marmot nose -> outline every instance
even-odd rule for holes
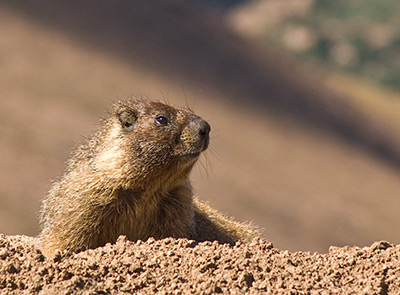
[[[202,146],[202,151],[204,151],[208,148],[209,144],[209,135],[211,128],[207,121],[203,120],[201,120],[199,124],[199,134],[202,142],[203,148]]]
[[[208,136],[210,132],[211,128],[207,121],[203,120],[200,123],[199,133],[202,138],[204,138],[208,137]]]

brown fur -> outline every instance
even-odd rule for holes
[[[42,233],[39,237],[42,251],[48,256],[54,255],[55,249],[75,251],[101,246],[108,242],[115,242],[119,235],[126,235],[129,240],[145,240],[151,237],[158,239],[166,237],[187,238],[199,241],[216,240],[222,243],[234,243],[239,240],[247,241],[258,235],[250,225],[240,223],[227,218],[193,196],[192,190],[189,180],[189,174],[201,152],[207,149],[210,129],[208,123],[188,109],[177,108],[163,103],[134,98],[115,104],[111,117],[103,121],[100,131],[84,144],[78,147],[68,162],[66,171],[62,178],[54,183],[48,195],[43,202],[41,214]]]

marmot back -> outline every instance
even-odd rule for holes
[[[258,234],[251,226],[228,219],[194,197],[189,180],[189,173],[202,152],[208,148],[210,125],[190,110],[147,100],[134,98],[115,103],[110,117],[102,122],[99,131],[85,143],[77,147],[68,163],[64,175],[54,183],[42,205],[41,216],[42,231],[40,235],[41,248],[46,256],[51,256],[56,249],[75,251],[98,247],[110,242],[115,242],[119,235],[126,235],[129,240],[147,240],[150,236],[158,239],[166,237],[187,238],[199,241],[216,240],[222,243],[234,243],[238,240],[250,240]]]

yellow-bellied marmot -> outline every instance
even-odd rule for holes
[[[111,117],[103,121],[100,130],[84,144],[77,148],[68,162],[66,171],[62,178],[54,183],[43,203],[41,213],[42,232],[39,237],[42,252],[47,256],[53,256],[55,249],[75,251],[98,247],[110,242],[115,242],[119,235],[125,235],[130,240],[147,240],[150,236],[158,239],[166,237],[187,238],[199,241],[209,240],[232,244],[239,240],[248,241],[259,234],[249,225],[237,222],[219,213],[194,197],[189,180],[189,173],[202,152],[208,148],[210,125],[190,110],[137,98],[133,98],[115,104]]]

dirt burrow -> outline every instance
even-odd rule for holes
[[[131,242],[121,236],[115,244],[108,244],[103,247],[74,254],[57,252],[53,259],[46,259],[33,245],[33,238],[21,236],[10,236],[0,235],[0,294],[122,294],[126,293],[147,294],[212,294],[216,293],[233,294],[264,294],[268,293],[279,294],[398,294],[400,290],[400,245],[393,245],[387,242],[376,242],[370,247],[359,248],[355,247],[331,247],[328,254],[301,252],[289,252],[273,248],[272,244],[261,239],[248,243],[238,243],[233,247],[210,242],[200,243],[184,239],[168,239]]]

